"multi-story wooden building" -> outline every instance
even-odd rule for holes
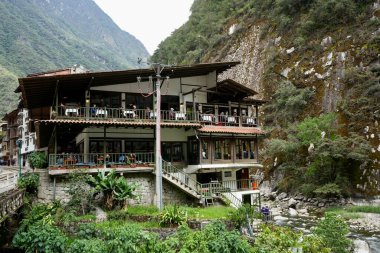
[[[38,74],[19,79],[19,86],[16,92],[21,92],[24,106],[29,110],[29,117],[35,129],[38,149],[46,148],[48,155],[50,176],[54,177],[71,172],[75,167],[91,173],[101,169],[115,169],[119,172],[137,174],[148,173],[154,175],[156,111],[156,100],[155,91],[156,73],[151,69],[135,69],[122,71],[51,74]],[[259,109],[263,101],[252,98],[257,92],[232,80],[218,81],[218,75],[240,63],[236,62],[224,62],[189,66],[167,67],[161,73],[163,80],[161,87],[161,153],[163,161],[163,179],[195,198],[204,197],[206,191],[224,191],[230,200],[234,199],[243,200],[243,195],[251,196],[252,193],[257,193],[257,185],[255,179],[257,169],[261,168],[258,143],[263,133],[260,127]]]

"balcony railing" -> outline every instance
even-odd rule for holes
[[[54,117],[61,119],[75,119],[98,120],[107,120],[114,119],[122,121],[135,121],[154,122],[156,119],[156,112],[146,109],[128,109],[120,108],[98,107],[85,107],[63,106],[59,106],[58,111],[53,113]],[[206,114],[195,112],[197,113],[184,112],[169,110],[161,110],[161,120],[164,122],[192,122],[212,125],[227,126],[237,126],[254,127],[259,124],[256,117],[224,115]]]
[[[259,183],[257,179],[253,178],[249,179],[233,180],[224,181],[218,182],[220,181],[209,182],[211,183],[202,184],[202,188],[207,190],[210,194],[216,194],[226,192],[234,192],[241,191],[254,190],[258,190],[258,185]]]
[[[75,154],[71,153],[72,154],[49,154],[49,168],[72,167],[84,168],[99,167],[116,167],[141,166],[146,166],[154,163],[154,153],[108,153],[104,155],[104,153]]]

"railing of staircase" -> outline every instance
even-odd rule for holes
[[[163,173],[166,173],[171,175],[171,176],[175,178],[183,184],[193,190],[199,194],[202,194],[202,185],[198,182],[190,177],[188,174],[177,168],[171,163],[164,160],[162,160],[162,167]]]
[[[202,189],[210,195],[212,196],[215,195],[220,195],[227,199],[229,203],[231,201],[231,205],[237,208],[241,206],[242,202],[239,198],[238,198],[231,192],[231,188],[225,186],[229,186],[230,184],[224,184],[224,182],[223,182],[214,181],[209,183],[203,184],[201,185]],[[235,182],[234,180],[235,184],[236,186],[236,180]],[[225,182],[229,182],[230,181],[225,181]]]

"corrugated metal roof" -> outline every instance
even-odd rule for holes
[[[257,134],[262,135],[265,133],[260,128],[254,127],[241,127],[221,126],[203,126],[202,128],[198,129],[199,132],[204,133],[220,133],[239,134]]]

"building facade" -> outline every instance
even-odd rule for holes
[[[35,136],[25,133],[25,142],[30,144],[32,139],[38,149],[47,149],[49,164],[49,175],[54,179],[75,169],[95,174],[99,169],[109,170],[113,169],[124,174],[141,174],[155,175],[155,135],[157,111],[156,82],[161,81],[160,125],[161,131],[161,151],[163,174],[163,180],[194,198],[205,202],[209,196],[222,195],[231,202],[253,201],[252,194],[258,193],[257,172],[261,167],[258,145],[264,133],[260,128],[259,108],[265,102],[252,98],[257,92],[229,79],[218,81],[218,74],[239,64],[238,62],[224,62],[189,66],[167,67],[158,73],[151,69],[141,69],[107,72],[94,72],[46,74],[38,74],[19,79],[18,92],[22,93],[22,97],[27,114],[22,114],[27,120],[31,120]]]

